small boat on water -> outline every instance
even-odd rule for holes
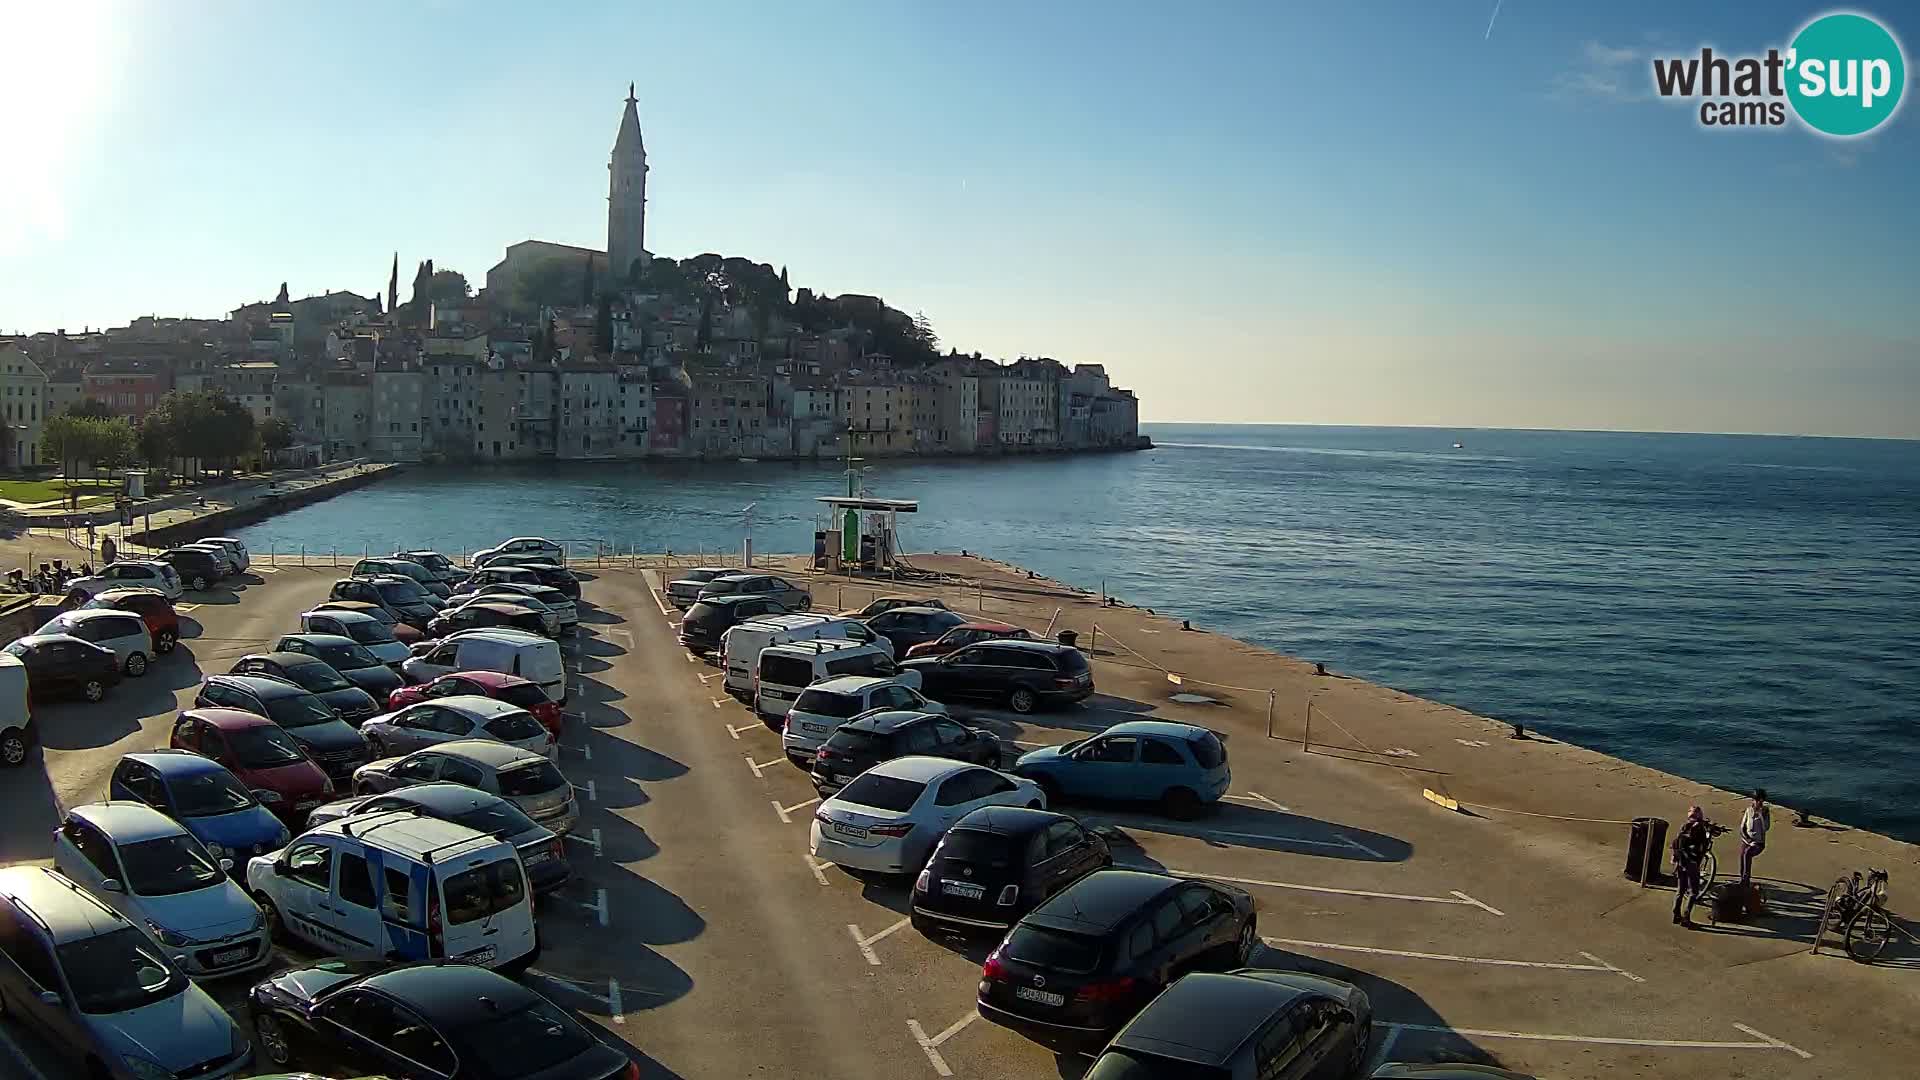
[[[754,463],[758,463],[758,459],[751,457],[741,457],[737,458],[737,463],[745,463],[749,464]]]
[[[1459,449],[1463,448],[1463,444],[1459,442],[1455,442],[1451,444],[1453,449]]]

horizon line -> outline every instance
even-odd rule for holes
[[[1642,434],[1824,439],[1882,442],[1920,442],[1920,435],[1856,435],[1798,432],[1740,431],[1701,431],[1677,429],[1553,427],[1423,424],[1372,424],[1296,421],[1152,420],[1140,419],[1138,423],[1142,429],[1150,425],[1178,425],[1224,427],[1292,427],[1339,428],[1361,430],[1413,430],[1591,434]]]

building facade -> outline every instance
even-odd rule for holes
[[[33,467],[42,464],[40,442],[49,402],[48,379],[44,370],[20,346],[10,345],[0,349],[0,407],[4,408],[6,431],[4,446],[0,446],[0,467],[15,468]]]

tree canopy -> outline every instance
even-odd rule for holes
[[[129,463],[135,455],[136,441],[131,424],[123,417],[80,416],[69,413],[48,417],[42,430],[41,449],[47,458],[61,461],[65,474],[71,476],[79,462],[85,461],[100,469],[110,469]]]
[[[443,269],[433,271],[426,284],[428,299],[437,302],[464,300],[472,296],[472,289],[466,277],[460,271]]]
[[[69,405],[65,411],[66,415],[85,418],[106,419],[112,417],[114,413],[108,404],[96,398],[87,398]]]
[[[237,459],[254,448],[256,437],[255,422],[251,412],[233,398],[219,391],[182,392],[174,391],[163,397],[143,423],[140,440],[143,450],[164,450],[167,456],[223,464],[230,469]]]

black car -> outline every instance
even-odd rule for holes
[[[405,684],[404,679],[390,666],[384,663],[364,645],[346,636],[322,633],[285,634],[274,642],[272,648],[276,651],[300,654],[317,658],[331,667],[349,682],[368,693],[374,700],[384,706],[389,694]]]
[[[914,884],[910,916],[913,926],[922,932],[987,929],[1003,932],[1033,908],[1087,874],[1113,865],[1108,842],[1067,816],[1043,810],[998,806],[975,809],[958,820],[943,837]]]
[[[291,683],[274,678],[245,675],[220,675],[207,678],[194,699],[193,706],[237,709],[266,717],[285,730],[338,786],[343,787],[350,783],[353,772],[372,757],[365,741],[355,729],[339,717],[319,697]]]
[[[484,602],[468,603],[451,611],[443,612],[428,622],[424,632],[431,638],[439,638],[465,630],[489,628],[507,628],[521,630],[544,637],[553,637],[541,612],[517,604]]]
[[[380,703],[320,658],[297,652],[270,652],[243,656],[230,668],[230,674],[268,677],[291,683],[317,696],[342,719],[356,727],[380,711]]]
[[[1157,997],[1114,1037],[1084,1080],[1229,1080],[1240,1077],[1283,1077],[1289,1080],[1346,1080],[1359,1075],[1371,1037],[1371,1005],[1365,992],[1346,982],[1294,972],[1243,969],[1231,972],[1187,974]]]
[[[209,552],[194,550],[173,549],[162,553],[156,558],[173,566],[185,588],[193,590],[203,590],[221,579],[225,575],[227,567]]]
[[[965,647],[940,657],[923,657],[903,661],[901,669],[921,672],[923,694],[943,702],[968,700],[1004,703],[1015,712],[1024,714],[1046,705],[1062,705],[1080,701],[1093,694],[1094,684],[1089,660],[1074,647],[1043,640],[994,640]]]
[[[29,693],[34,700],[49,700],[65,696],[77,696],[94,703],[103,699],[107,689],[118,684],[122,676],[121,665],[112,650],[67,634],[48,634],[23,637],[7,645],[2,651],[19,659],[26,670]]]
[[[886,638],[893,644],[895,657],[905,657],[908,649],[916,645],[934,641],[951,629],[968,621],[967,617],[958,613],[937,608],[922,606],[892,608],[866,619],[865,623],[875,633]]]
[[[399,621],[422,631],[444,604],[412,578],[396,575],[381,575],[364,579],[350,578],[336,581],[329,594],[329,600],[349,600],[370,603],[384,608]]]
[[[638,1080],[638,1069],[628,1056],[602,1043],[570,1013],[525,986],[489,969],[443,960],[378,970],[370,965],[334,961],[291,971],[254,985],[247,1000],[260,1056],[273,1068],[323,1068],[340,1075],[376,1073],[398,1080],[495,1080],[538,1077],[542,1080]]]
[[[578,600],[582,594],[579,581],[572,571],[555,564],[545,563],[521,563],[519,568],[533,572],[538,577],[540,584],[556,589],[572,600]]]
[[[1181,976],[1193,970],[1230,970],[1244,966],[1258,945],[1254,904],[1248,893],[1220,883],[1130,870],[1106,869],[1086,875],[1023,917],[985,960],[976,1006],[983,1018],[1019,1032],[1059,1052],[1096,1051],[1144,1005]]]
[[[411,811],[504,838],[518,849],[534,893],[545,894],[563,885],[572,877],[563,842],[556,834],[535,822],[509,800],[463,784],[448,782],[433,782],[404,788],[384,794],[358,796],[322,805],[314,810],[306,826],[310,828],[339,818],[399,810]]]
[[[1002,752],[996,735],[966,726],[946,716],[912,710],[879,709],[860,714],[839,727],[815,753],[810,778],[820,795],[830,795],[875,764],[909,755],[943,757],[998,769]]]
[[[706,651],[718,648],[721,635],[732,626],[763,615],[785,613],[778,602],[767,597],[747,595],[724,595],[700,600],[689,609],[680,624],[679,640],[683,646],[696,651]]]

